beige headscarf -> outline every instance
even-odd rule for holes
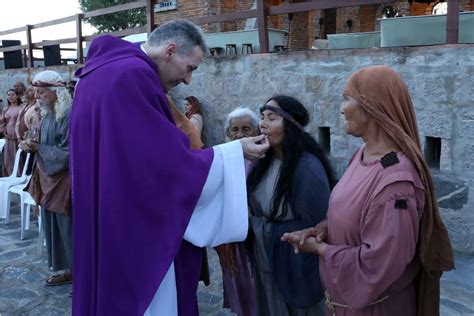
[[[423,267],[416,278],[417,294],[417,315],[439,315],[440,278],[442,271],[448,271],[454,268],[451,245],[448,234],[439,213],[433,181],[429,168],[422,154],[415,113],[407,87],[398,74],[390,68],[385,66],[370,66],[355,72],[349,79],[343,94],[349,96],[357,100],[364,110],[369,113],[384,131],[401,149],[404,153],[415,165],[425,189],[425,205],[420,223],[420,227],[417,252]]]

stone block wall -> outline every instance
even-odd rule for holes
[[[297,97],[310,111],[312,118],[307,130],[316,138],[327,133],[320,133],[320,127],[329,128],[330,158],[339,176],[343,173],[351,156],[363,142],[359,139],[346,135],[344,128],[345,123],[339,109],[343,99],[341,94],[346,81],[352,72],[365,66],[383,64],[393,67],[407,83],[416,111],[421,139],[426,156],[434,157],[432,172],[435,180],[439,205],[456,251],[474,255],[474,53],[474,45],[446,45],[442,46],[352,50],[324,50],[270,54],[223,56],[207,58],[194,74],[191,84],[174,89],[171,94],[179,106],[183,106],[183,97],[191,95],[197,96],[203,105],[206,144],[210,146],[224,141],[223,125],[227,114],[237,106],[245,106],[255,110],[274,94],[287,94]],[[5,101],[5,91],[17,81],[29,82],[43,68],[30,70],[0,70],[0,93]],[[77,66],[47,67],[64,75],[65,80],[71,79]]]
[[[432,172],[436,183],[438,198],[444,219],[449,229],[456,251],[474,254],[474,156],[474,64],[473,45],[446,46],[356,50],[328,50],[259,55],[208,58],[197,70],[190,85],[177,88],[172,94],[179,105],[185,96],[195,95],[202,101],[204,108],[205,132],[208,146],[224,141],[223,126],[226,114],[237,106],[246,106],[255,110],[274,94],[281,93],[297,97],[311,112],[312,120],[307,129],[317,139],[321,127],[328,127],[330,131],[330,157],[339,176],[344,172],[349,159],[362,142],[345,134],[343,117],[340,113],[340,106],[343,100],[342,93],[346,80],[352,72],[362,67],[377,64],[384,64],[394,68],[407,83],[416,110],[421,140],[426,155],[434,157]]]

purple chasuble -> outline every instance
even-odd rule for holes
[[[86,64],[75,73],[80,79],[76,90],[70,121],[70,160],[72,184],[74,236],[74,256],[73,315],[83,316],[92,315],[143,315],[151,302],[172,262],[175,263],[179,315],[198,315],[196,292],[200,267],[200,249],[183,240],[184,233],[206,180],[213,158],[213,149],[189,151],[189,139],[175,126],[155,64],[137,45],[109,36],[103,36],[93,41],[90,47]]]

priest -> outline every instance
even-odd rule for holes
[[[189,140],[176,126],[164,93],[181,83],[189,84],[193,73],[202,61],[206,47],[200,29],[190,22],[177,20],[162,25],[152,32],[145,45],[133,44],[107,35],[94,40],[89,49],[86,64],[75,73],[78,79],[71,116],[70,137],[70,161],[72,176],[74,252],[75,277],[73,285],[73,315],[198,315],[196,293],[200,268],[201,247],[213,247],[223,243],[241,241],[246,237],[248,225],[244,159],[260,159],[269,147],[268,140],[263,136],[247,138],[202,150],[191,150]]]

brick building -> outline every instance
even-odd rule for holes
[[[382,18],[388,7],[393,12],[403,16],[430,14],[436,4],[443,1],[419,0],[406,0],[402,1],[391,1],[378,5],[370,5],[313,11],[281,16],[273,16],[268,18],[268,27],[288,31],[289,35],[288,45],[291,50],[298,50],[310,48],[315,38],[326,38],[327,34],[355,32],[366,32],[380,29],[376,19]],[[211,15],[248,10],[255,7],[255,0],[177,0],[177,10],[158,12],[154,16],[157,24],[176,18],[187,18]],[[203,25],[203,29],[207,32],[222,32],[242,30],[247,26],[254,21],[238,20],[236,21]],[[460,10],[467,11],[474,11],[474,0],[460,0]],[[267,5],[272,6],[289,3],[304,2],[308,0],[267,0]]]

